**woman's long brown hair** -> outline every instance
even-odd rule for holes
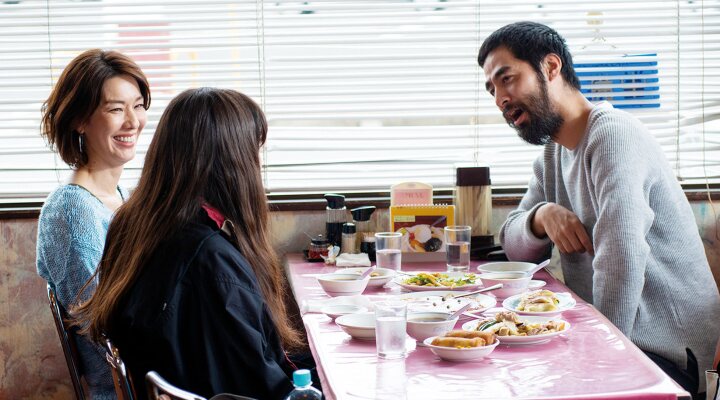
[[[269,232],[268,206],[261,176],[260,149],[267,136],[267,123],[262,111],[254,101],[239,92],[225,89],[202,88],[186,90],[172,100],[161,117],[147,154],[138,186],[125,204],[119,208],[109,227],[104,254],[96,273],[100,279],[93,297],[73,311],[76,321],[94,340],[99,341],[101,334],[111,329],[112,318],[118,311],[118,302],[127,294],[144,268],[154,268],[145,262],[158,246],[161,240],[172,235],[195,218],[200,209],[200,198],[204,200],[233,222],[237,247],[252,267],[284,347],[291,350],[301,346],[300,335],[290,324],[283,300],[287,286],[280,260],[272,247]]]

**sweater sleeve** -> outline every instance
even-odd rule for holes
[[[80,198],[65,194],[62,199],[44,209],[39,221],[37,250],[38,256],[38,273],[42,276],[55,288],[57,296],[61,304],[67,308],[76,303],[76,298],[81,288],[93,275],[102,256],[107,231],[101,217],[95,213],[91,206],[87,204]],[[86,293],[93,292],[91,287]]]
[[[593,304],[627,336],[633,327],[639,306],[644,283],[645,270],[650,252],[646,237],[655,217],[649,202],[653,179],[651,161],[663,155],[654,153],[656,148],[642,133],[632,131],[638,126],[607,118],[598,122],[590,138],[586,155],[586,165],[590,165],[594,200],[597,206],[597,220],[592,231],[595,250],[593,262]]]
[[[551,242],[549,238],[539,238],[534,235],[531,229],[531,223],[537,209],[548,202],[542,185],[543,179],[543,156],[541,155],[534,163],[534,174],[529,183],[528,189],[516,210],[510,212],[500,231],[499,237],[504,251],[510,260],[535,262],[540,260],[551,251]]]

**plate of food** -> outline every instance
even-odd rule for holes
[[[442,227],[437,227],[426,224],[419,224],[414,226],[402,227],[396,231],[403,234],[402,241],[402,251],[422,253],[431,252],[440,252],[445,251],[444,242],[444,231]]]
[[[470,303],[470,305],[466,312],[481,312],[495,306],[498,301],[493,297],[482,294],[478,294],[457,298],[454,297],[465,294],[468,292],[444,291],[440,291],[436,292],[414,292],[394,296],[399,300],[408,302],[408,310],[421,311],[453,312]]]
[[[501,311],[493,316],[483,319],[466,322],[461,328],[466,331],[494,333],[502,344],[533,344],[544,343],[561,334],[567,332],[570,328],[570,323],[561,319],[544,316],[520,316],[516,313],[511,311]]]
[[[475,332],[456,330],[445,333],[443,336],[437,336],[428,338],[423,341],[424,346],[429,348],[432,352],[443,360],[452,361],[470,361],[483,358],[491,353],[497,346],[500,343],[492,333],[475,331]]]
[[[555,293],[549,290],[541,289],[509,297],[503,301],[502,306],[508,310],[524,315],[547,316],[557,315],[576,306],[576,300],[568,293]]]
[[[471,291],[476,289],[482,286],[482,284],[475,274],[471,273],[464,274],[460,273],[444,273],[438,272],[434,273],[426,272],[419,272],[412,276],[400,276],[396,277],[394,282],[405,289],[412,291],[446,291],[450,290]]]

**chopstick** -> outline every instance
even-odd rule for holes
[[[442,300],[443,302],[450,298],[456,299],[457,298],[470,296],[472,295],[481,293],[487,291],[498,289],[503,287],[503,284],[499,283],[499,284],[494,285],[475,291],[459,295],[453,295],[449,294],[445,296],[443,296]]]

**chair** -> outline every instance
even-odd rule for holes
[[[178,388],[169,383],[165,380],[155,371],[149,371],[146,375],[146,383],[149,400],[207,400],[206,398]],[[257,400],[252,398],[237,395],[227,394],[220,394],[213,396],[210,400]]]
[[[47,283],[47,294],[51,310],[55,323],[58,335],[60,339],[63,351],[70,375],[77,400],[84,400],[86,397],[81,381],[80,359],[75,338],[75,329],[67,327],[65,323],[68,317],[65,309],[57,300],[54,289]]]
[[[119,350],[114,346],[109,338],[105,335],[103,335],[103,339],[106,349],[106,359],[110,365],[116,394],[119,400],[135,400],[135,393],[132,381],[128,374],[124,363],[120,357]]]

